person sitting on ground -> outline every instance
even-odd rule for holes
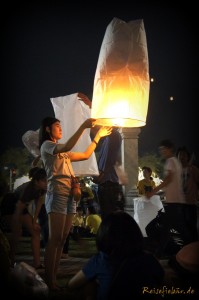
[[[84,265],[82,269],[69,280],[68,285],[70,289],[75,289],[81,287],[85,287],[86,297],[90,296],[89,299],[108,300],[119,300],[123,299],[127,300],[138,299],[142,296],[150,296],[147,292],[148,290],[157,288],[162,284],[164,277],[164,271],[158,260],[151,254],[144,252],[143,243],[143,237],[138,225],[133,218],[128,213],[121,211],[115,211],[106,216],[102,221],[96,236],[96,242],[98,253],[91,257],[88,262]]]
[[[146,286],[148,290],[159,287],[162,283],[164,278],[164,271],[158,260],[151,254],[145,253],[143,243],[143,237],[139,227],[133,218],[128,213],[121,211],[115,211],[106,216],[102,221],[98,230],[96,238],[96,245],[99,252],[90,258],[80,271],[69,280],[68,285],[71,290],[76,288],[85,287],[85,292],[87,297],[90,296],[90,299],[106,300],[133,299],[138,299],[146,293],[149,297],[145,288]]]
[[[137,188],[140,195],[145,195],[146,192],[150,192],[154,189],[156,185],[152,177],[151,178],[152,172],[152,171],[150,167],[144,166],[142,169],[144,178],[140,180],[139,180]]]
[[[72,237],[74,240],[78,240],[84,232],[85,230],[85,219],[83,213],[83,208],[79,206],[78,206],[76,210],[76,213],[73,218],[72,225]]]
[[[83,208],[83,212],[84,214],[86,213],[86,209],[90,204],[91,202],[94,198],[94,194],[92,190],[89,186],[90,185],[86,184],[85,180],[83,179],[80,180],[81,190],[81,198],[79,204]]]
[[[81,186],[82,196],[86,198],[88,199],[86,200],[90,200],[94,198],[94,195],[92,190],[86,183],[84,179],[82,179],[80,180]]]
[[[100,215],[98,214],[97,213],[95,207],[90,205],[90,206],[87,207],[87,215],[85,224],[86,230],[86,237],[95,237],[96,235],[102,220]]]

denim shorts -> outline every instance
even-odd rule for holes
[[[70,196],[62,193],[54,192],[48,192],[46,193],[45,204],[47,214],[52,212],[64,214],[76,213],[76,203],[73,198],[73,197]]]

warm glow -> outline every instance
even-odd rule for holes
[[[148,58],[146,40],[144,25],[142,20],[131,21],[127,23],[121,20],[114,18],[107,28],[107,30],[102,44],[95,76],[92,102],[91,117],[96,119],[96,125],[127,127],[140,127],[146,125],[146,120],[148,108],[149,90],[150,83],[148,69]]]
[[[148,106],[148,98],[149,82],[147,81],[143,82],[142,89],[139,85],[140,81],[137,77],[133,81],[133,86],[129,77],[127,75],[124,86],[124,81],[120,84],[118,83],[119,89],[111,89],[102,95],[101,90],[96,87],[94,92],[92,106],[92,117],[97,119],[96,124],[101,125],[115,126],[124,127],[140,127],[145,125],[146,118]]]

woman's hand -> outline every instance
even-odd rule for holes
[[[105,127],[101,127],[98,132],[97,134],[98,134],[100,138],[106,136],[110,135],[112,131],[112,127],[104,126]]]
[[[78,96],[79,100],[83,101],[83,102],[89,106],[90,109],[91,107],[91,100],[84,94],[80,92],[79,92],[77,96]]]

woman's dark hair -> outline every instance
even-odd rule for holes
[[[61,121],[54,117],[47,117],[43,119],[39,130],[39,148],[41,147],[42,143],[46,140],[51,140],[50,132],[48,132],[46,131],[46,127],[49,127],[51,129],[52,124],[56,123],[54,122],[59,122]]]
[[[38,181],[44,179],[46,179],[47,175],[45,170],[44,168],[34,167],[35,168],[31,168],[29,171],[29,178],[33,181]]]
[[[139,227],[135,220],[127,213],[122,211],[119,211],[108,214],[102,221],[98,230],[96,238],[96,243],[98,251],[101,251],[109,255],[110,258],[118,260],[118,259],[122,259],[136,255],[140,254],[143,250],[143,236]]]

